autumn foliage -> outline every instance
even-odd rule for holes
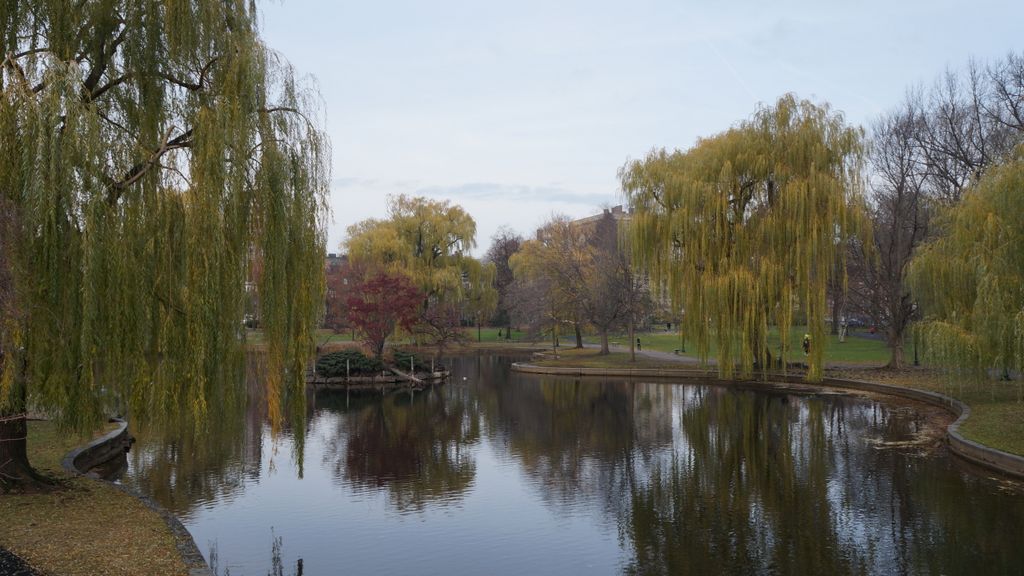
[[[355,286],[353,293],[347,300],[349,321],[363,334],[364,342],[377,358],[381,358],[386,340],[400,327],[411,332],[419,317],[419,307],[423,298],[421,291],[405,276],[382,272]]]

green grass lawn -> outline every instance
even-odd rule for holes
[[[838,336],[829,336],[825,344],[825,360],[827,364],[885,365],[891,356],[885,341],[860,337],[854,334],[847,337],[845,342],[839,342]],[[696,357],[697,353],[696,346],[693,342],[688,341],[681,347],[680,335],[675,332],[658,331],[636,333],[644,349],[671,353],[678,349],[684,349],[686,354]],[[806,327],[794,326],[790,333],[790,361],[800,361],[803,357],[801,346]],[[778,350],[780,341],[777,330],[773,328],[769,336],[769,344],[773,350]],[[628,335],[616,333],[609,341],[624,346],[629,346]],[[716,357],[716,348],[713,341],[709,353],[710,360]],[[589,336],[584,339],[589,343],[598,343],[597,336]]]
[[[836,336],[829,336],[826,344],[825,359],[827,364],[881,366],[888,362],[890,355],[888,348],[883,340],[865,338],[850,334],[842,344]],[[463,332],[466,343],[501,344],[534,343],[546,347],[550,342],[545,338],[535,341],[522,331],[513,330],[511,338],[507,338],[506,327],[465,327]],[[655,331],[636,333],[645,349],[671,353],[680,348],[680,335],[674,332]],[[315,341],[318,346],[359,342],[359,335],[351,332],[333,333],[329,330],[319,329]],[[799,361],[803,358],[801,343],[806,327],[794,326],[790,334],[790,361]],[[251,345],[260,346],[264,343],[262,330],[248,330],[245,339]],[[615,334],[610,337],[610,342],[623,346],[630,345],[626,334]],[[687,341],[684,348],[687,356],[696,357],[697,351],[694,342]],[[779,348],[778,332],[773,329],[769,337],[770,344],[775,351]],[[397,337],[389,340],[388,345],[408,345],[412,342],[407,338]],[[572,345],[572,334],[563,334],[560,339],[563,347]],[[586,343],[595,344],[599,342],[597,335],[589,334],[584,339]],[[716,350],[713,342],[708,359],[715,359]],[[909,361],[912,356],[912,350],[908,341],[907,352]]]
[[[513,329],[510,337],[508,337],[506,328],[502,327],[483,327],[479,329],[472,327],[468,327],[463,330],[467,342],[499,343],[504,342],[515,343],[525,341],[529,341],[526,334],[518,330]],[[499,338],[499,331],[501,335]]]

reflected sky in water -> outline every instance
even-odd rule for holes
[[[336,392],[310,393],[284,433],[274,440],[263,416],[259,371],[249,373],[249,404],[224,408],[202,439],[170,429],[144,431],[131,455],[125,482],[138,487],[180,516],[204,552],[216,543],[221,566],[236,574],[265,574],[270,570],[272,538],[279,537],[285,567],[302,557],[306,574],[1015,574],[1024,566],[1024,492],[1019,485],[966,466],[946,453],[938,432],[949,417],[929,407],[879,402],[873,398],[705,385],[549,378],[508,373],[509,357],[454,358],[452,383],[429,391],[365,397]]]

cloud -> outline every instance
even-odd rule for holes
[[[373,178],[345,177],[343,178],[334,178],[331,182],[331,187],[335,189],[358,188],[402,192],[420,186],[420,182],[415,180],[402,180],[386,181]]]
[[[611,202],[616,199],[612,192],[600,193],[579,193],[556,186],[542,186],[516,185],[482,182],[473,182],[449,186],[433,186],[418,188],[414,194],[439,198],[484,200],[491,199],[514,200],[525,202],[557,202],[595,207]]]

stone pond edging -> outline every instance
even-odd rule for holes
[[[178,518],[149,497],[121,484],[105,480],[89,473],[90,469],[126,451],[133,441],[128,431],[128,424],[124,419],[117,418],[110,420],[118,424],[117,428],[83,446],[76,448],[67,454],[62,461],[62,466],[70,475],[87,476],[112,486],[128,495],[141,501],[145,506],[159,515],[171,531],[177,549],[188,570],[189,576],[213,576],[213,573],[191,535]]]
[[[947,427],[946,434],[949,447],[954,454],[969,461],[1011,476],[1024,479],[1024,457],[989,447],[963,437],[958,430],[970,415],[970,407],[958,400],[940,393],[874,382],[825,377],[820,383],[810,384],[795,375],[778,375],[772,380],[809,387],[822,385],[834,388],[855,390],[896,396],[922,402],[945,409],[957,417],[955,421]],[[699,369],[601,368],[566,367],[547,367],[526,363],[513,363],[512,370],[524,373],[582,377],[587,376],[671,378],[694,379],[717,378],[717,372]],[[717,381],[727,385],[731,381]]]

